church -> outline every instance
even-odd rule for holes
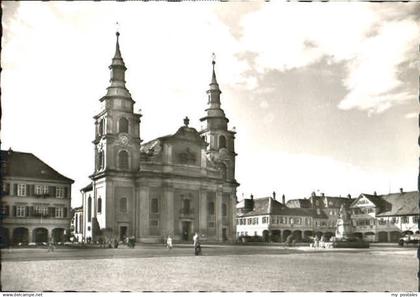
[[[135,102],[125,84],[125,73],[127,69],[122,57],[119,44],[119,32],[116,32],[116,50],[110,66],[110,84],[105,95],[100,99],[101,111],[94,116],[95,122],[94,156],[95,160],[94,172],[90,177],[92,182],[81,190],[83,201],[83,237],[84,241],[95,240],[93,230],[106,228],[117,234],[120,240],[134,236],[138,242],[159,242],[168,236],[177,241],[190,241],[196,231],[203,240],[211,242],[234,241],[235,235],[236,189],[239,185],[235,178],[235,131],[228,128],[229,121],[221,107],[221,92],[215,74],[215,60],[212,61],[213,70],[207,94],[207,107],[203,103],[204,115],[200,120],[204,127],[199,131],[189,125],[189,118],[184,118],[184,124],[172,134],[145,142],[141,139],[140,128],[142,115],[133,111]]]

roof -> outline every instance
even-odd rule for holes
[[[309,199],[291,199],[286,202],[287,207],[294,208],[311,208],[311,203]]]
[[[390,205],[390,208],[381,210],[381,212],[376,216],[391,216],[410,215],[414,215],[419,214],[419,191],[413,191],[411,192],[393,193],[385,195],[380,196],[384,203]]]
[[[66,177],[59,173],[51,167],[34,155],[32,153],[18,152],[10,150],[7,151],[1,150],[1,154],[0,156],[1,162],[1,166],[2,174],[7,177],[17,177],[26,178],[45,179],[58,181],[62,181],[70,183],[75,182],[71,179]]]
[[[90,183],[89,184],[82,188],[80,191],[85,192],[87,192],[93,190],[93,185],[94,184]]]
[[[253,210],[242,214],[239,213],[238,216],[244,217],[244,216],[267,215],[271,214],[272,215],[280,215],[301,216],[307,216],[317,218],[328,218],[323,211],[319,211],[319,215],[315,209],[295,208],[290,208],[276,200],[271,197],[262,197],[253,199],[254,205]]]
[[[310,198],[304,199],[292,199],[287,201],[286,205],[290,208],[304,208],[308,209],[313,207],[322,208],[340,208],[342,204],[346,204],[347,208],[355,199],[350,198],[346,197],[328,196],[311,196]],[[312,205],[312,203],[315,203],[319,201],[319,205]]]

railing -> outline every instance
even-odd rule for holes
[[[194,215],[194,209],[190,208],[191,209],[180,209],[180,217],[193,217]]]

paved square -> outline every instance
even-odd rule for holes
[[[415,249],[381,248],[373,248],[366,250],[322,250],[316,251],[306,248],[286,249],[282,247],[234,247],[226,248],[206,247],[204,256],[194,257],[190,249],[180,248],[169,252],[160,247],[148,250],[140,249],[99,250],[89,251],[97,256],[87,260],[74,257],[67,258],[65,251],[56,251],[52,260],[21,261],[7,260],[2,263],[2,279],[3,290],[44,291],[48,290],[57,291],[71,290],[80,291],[383,291],[417,291],[417,281],[416,276],[418,265]],[[42,253],[36,258],[52,256],[41,249]],[[104,257],[99,258],[98,254],[103,253]]]

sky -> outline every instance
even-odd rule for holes
[[[90,182],[88,177],[94,170],[94,116],[100,109],[99,99],[104,95],[109,82],[109,66],[115,50],[115,33],[118,25],[122,55],[128,69],[126,75],[127,86],[136,102],[135,109],[143,114],[140,130],[144,141],[176,132],[187,115],[191,120],[190,125],[199,130],[207,101],[206,93],[211,77],[211,54],[216,53],[216,73],[222,93],[222,107],[230,121],[229,128],[236,128],[236,177],[240,185],[237,194],[239,200],[252,194],[256,197],[285,194],[287,199],[308,197],[313,191],[333,196],[358,195],[362,193],[384,193],[416,189],[418,169],[418,106],[420,11],[420,3],[292,3],[255,1],[224,3],[199,1],[175,3],[143,2],[3,2],[1,67],[2,117],[1,148],[32,153],[64,175],[74,180],[72,191],[72,206],[81,205],[80,189]]]

